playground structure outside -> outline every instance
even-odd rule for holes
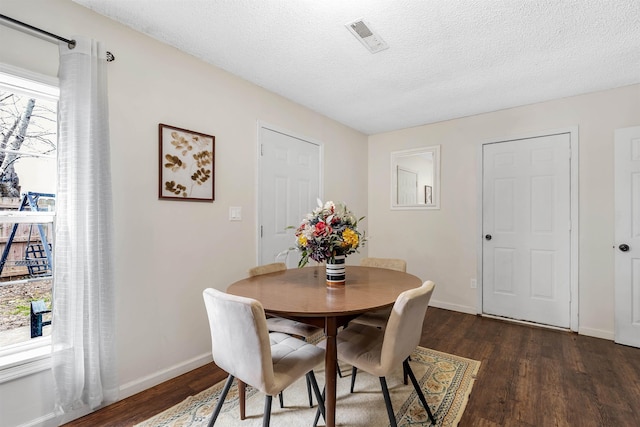
[[[30,310],[32,301],[42,301],[50,309],[52,284],[50,266],[51,238],[51,228],[45,225],[24,223],[20,224],[6,223],[0,223],[0,252],[2,256],[0,263],[0,348],[9,345],[31,340],[30,319]],[[38,204],[40,193],[26,193],[22,199],[18,198],[0,198],[0,208],[4,210],[41,210]],[[50,332],[51,326],[45,326],[42,331],[45,335]],[[49,247],[49,251],[46,255],[43,250],[43,243]],[[50,313],[43,314],[43,320],[50,320]],[[38,258],[33,259],[34,249]]]

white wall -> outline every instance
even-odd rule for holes
[[[256,262],[256,204],[257,124],[260,120],[325,144],[324,198],[343,201],[359,215],[367,215],[367,137],[360,133],[98,15],[67,0],[3,0],[1,13],[66,37],[79,34],[101,40],[117,59],[108,65],[115,225],[117,301],[117,347],[120,381],[125,396],[210,361],[210,339],[201,293],[206,286],[224,289],[231,283],[243,277]],[[158,123],[165,123],[215,136],[215,203],[158,201]],[[0,426],[14,426],[48,416],[52,408],[51,374],[45,372],[0,385]],[[0,25],[0,62],[55,76],[58,68],[58,46]],[[228,206],[242,206],[242,222],[228,222]]]
[[[442,307],[473,313],[478,309],[477,291],[470,288],[470,279],[475,278],[477,269],[477,247],[480,231],[477,226],[478,144],[549,130],[578,126],[579,130],[579,333],[613,340],[614,326],[614,233],[613,150],[615,129],[640,124],[640,84],[616,89],[542,103],[371,136],[369,140],[369,225],[371,232],[369,256],[393,256],[407,259],[408,271],[424,279],[432,279],[438,284],[431,302]],[[441,211],[390,211],[390,181],[389,160],[391,151],[441,144]]]
[[[477,145],[483,141],[578,125],[580,142],[580,332],[611,339],[613,332],[613,129],[640,124],[640,89],[639,85],[367,137],[315,113],[93,13],[67,0],[3,0],[1,13],[65,36],[80,34],[99,39],[116,55],[116,61],[108,65],[117,259],[117,312],[119,375],[125,396],[208,361],[209,337],[200,291],[209,285],[221,289],[241,277],[256,263],[255,207],[256,129],[260,120],[325,143],[325,199],[343,200],[359,215],[365,215],[370,240],[362,254],[406,258],[409,272],[439,283],[433,301],[448,308],[476,312],[477,292],[469,288],[469,280],[476,276],[476,217]],[[157,196],[157,123],[166,123],[216,136],[215,203],[158,201]],[[442,210],[432,211],[390,211],[390,151],[436,145],[442,146]],[[0,385],[0,427],[24,424],[44,425],[52,407],[51,374],[47,371]],[[0,61],[50,75],[58,73],[57,46],[0,25]],[[243,207],[243,222],[228,222],[228,206]]]

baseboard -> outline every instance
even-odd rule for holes
[[[200,367],[212,361],[212,354],[209,352],[151,374],[121,385],[120,390],[119,401],[150,388],[168,380]],[[60,420],[51,412],[16,427],[53,427],[58,426]],[[92,411],[85,409],[64,416],[62,421],[66,423],[87,414]]]
[[[596,329],[591,328],[579,327],[578,334],[598,338],[614,341],[615,340],[615,336],[614,332],[604,330]]]
[[[473,307],[449,303],[441,301],[431,299],[429,305],[433,307],[445,309],[474,315],[478,314],[477,309]]]
[[[29,422],[21,424],[16,427],[51,427],[58,426],[58,421],[56,417],[55,413],[51,412],[42,416],[29,421]]]
[[[123,399],[138,393],[171,379],[212,362],[212,354],[209,352],[159,371],[121,385],[119,399]]]

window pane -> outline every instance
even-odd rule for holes
[[[55,209],[55,198],[57,171],[56,149],[57,143],[57,101],[54,87],[49,94],[42,84],[35,84],[23,78],[0,73],[0,286],[0,350],[19,344],[36,342],[38,336],[50,335],[50,316],[52,283],[51,270],[53,246],[53,216]],[[32,307],[36,313],[31,315]]]
[[[51,268],[53,256],[53,247],[52,242],[53,224],[0,223],[0,348],[5,346],[27,341],[32,338],[30,328],[32,321],[30,313],[32,302],[36,311],[44,311],[40,317],[36,315],[33,319],[36,326],[38,322],[46,322],[50,320],[51,294],[52,287]],[[34,337],[48,335],[50,331],[50,326],[43,325]]]
[[[0,129],[2,136],[0,143],[0,198],[18,198],[27,192],[54,194],[56,187],[56,178],[57,114],[56,103],[48,99],[39,98],[34,94],[24,94],[0,85]]]

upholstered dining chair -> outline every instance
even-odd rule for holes
[[[202,292],[210,325],[213,359],[216,365],[229,374],[208,426],[212,427],[215,423],[234,378],[254,387],[266,395],[263,419],[263,427],[269,426],[270,421],[272,397],[278,394],[295,381],[305,375],[309,380],[316,394],[319,409],[324,415],[324,403],[313,372],[313,368],[324,361],[325,355],[324,349],[285,334],[268,332],[264,310],[259,301],[252,299],[228,294],[208,287]]]
[[[350,323],[368,325],[384,329],[387,323],[391,311],[391,307],[365,313],[350,321]],[[401,259],[387,258],[377,258],[369,257],[361,260],[360,264],[361,266],[382,268],[406,272],[406,261]]]
[[[337,334],[337,351],[338,359],[351,364],[353,368],[351,391],[353,392],[356,370],[359,369],[379,377],[389,419],[391,427],[396,427],[397,425],[387,385],[386,378],[398,365],[402,363],[404,373],[408,375],[422,404],[426,411],[431,422],[435,424],[435,420],[428,405],[421,389],[409,364],[409,356],[419,344],[425,315],[435,284],[431,281],[425,281],[421,287],[405,291],[398,296],[393,306],[386,329],[380,329],[373,326],[358,324],[350,325]],[[325,347],[327,341],[323,341],[319,346]],[[319,412],[316,416],[316,423],[319,417]]]
[[[275,262],[270,264],[260,265],[249,269],[249,276],[252,277],[259,275],[267,274],[286,270],[288,268],[284,262]]]
[[[294,336],[308,342],[310,338],[317,336],[324,331],[322,328],[317,327],[281,317],[273,316],[267,317],[267,324],[269,332],[279,332]],[[265,274],[273,273],[286,270],[287,268],[286,264],[282,262],[273,263],[257,266],[249,269],[249,276],[252,277]],[[307,381],[307,389],[309,402],[309,406],[313,407],[311,384]],[[283,406],[282,396],[280,396],[280,404]]]

